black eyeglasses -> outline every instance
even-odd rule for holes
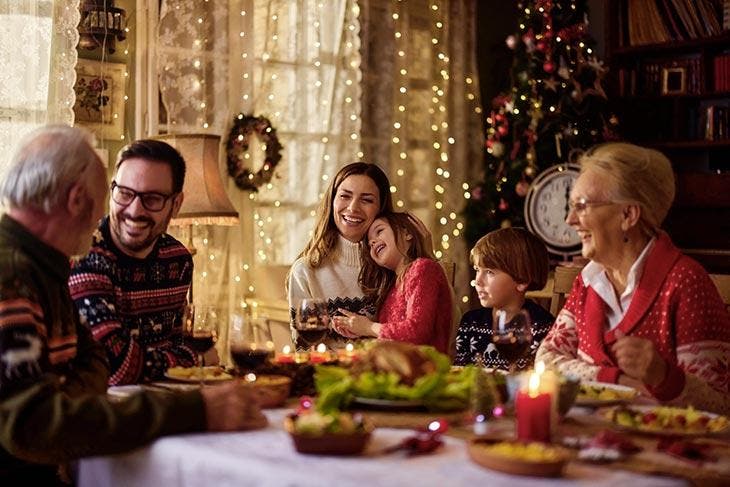
[[[177,193],[165,194],[154,192],[139,192],[127,187],[118,185],[115,180],[111,182],[111,195],[115,203],[124,206],[130,205],[136,197],[139,197],[142,205],[146,210],[156,212],[163,209],[167,201]]]

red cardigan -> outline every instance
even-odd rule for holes
[[[453,324],[452,305],[452,292],[443,270],[437,262],[427,258],[418,258],[407,269],[401,280],[392,287],[378,314],[378,320],[382,325],[379,337],[416,344],[432,345],[441,353],[449,353]]]
[[[538,351],[536,358],[556,367],[562,372],[586,379],[616,383],[620,373],[610,347],[616,340],[616,329],[624,334],[650,339],[668,365],[668,374],[659,386],[648,389],[659,401],[682,405],[693,405],[698,408],[726,414],[730,413],[730,316],[713,283],[704,269],[695,261],[679,252],[666,234],[661,232],[648,256],[644,270],[625,316],[615,329],[607,331],[604,302],[593,289],[585,285],[580,275],[576,278],[571,292],[553,327]]]

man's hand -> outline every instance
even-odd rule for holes
[[[657,386],[666,378],[667,366],[664,360],[658,353],[653,343],[649,340],[643,338],[627,336],[622,336],[612,345],[612,351],[616,359],[618,366],[627,376],[640,381],[650,386]]]
[[[268,423],[258,404],[254,390],[236,381],[232,381],[222,385],[203,387],[201,391],[205,405],[207,426],[208,431],[229,431],[259,429],[265,427]]]

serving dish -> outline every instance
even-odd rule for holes
[[[350,404],[356,407],[360,406],[365,408],[389,411],[411,411],[424,410],[425,408],[423,401],[419,400],[393,399],[385,399],[361,397],[355,396]]]
[[[289,415],[285,420],[285,428],[289,433],[296,451],[305,454],[311,454],[345,456],[362,454],[370,440],[373,426],[358,415],[351,415],[347,413],[336,413],[336,418],[329,415],[321,415],[316,412],[309,412],[301,415],[295,414]],[[308,424],[304,426],[297,422],[306,417]],[[347,426],[340,426],[341,422]]]
[[[723,435],[730,434],[730,421],[724,416],[691,408],[683,408],[664,406],[615,406],[617,407],[598,409],[598,416],[620,429],[628,431],[654,435],[689,437]]]
[[[165,377],[171,380],[189,383],[201,383],[200,367],[170,367],[165,373]],[[211,383],[230,380],[234,378],[231,374],[227,373],[222,367],[216,366],[206,366],[202,368],[202,378],[204,383]]]
[[[581,381],[575,405],[586,407],[602,407],[628,403],[637,397],[639,393],[636,389],[626,386],[615,384],[592,381]]]
[[[472,461],[484,467],[509,474],[542,477],[556,477],[561,476],[565,465],[570,458],[569,454],[565,449],[541,443],[526,443],[509,440],[503,441],[487,439],[474,439],[468,445],[468,454]]]

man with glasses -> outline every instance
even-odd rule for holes
[[[74,264],[69,282],[71,293],[82,319],[88,322],[95,338],[105,346],[111,369],[109,385],[128,384],[160,379],[169,367],[195,365],[195,353],[182,342],[182,324],[186,307],[186,297],[192,278],[193,264],[191,255],[182,243],[166,233],[169,222],[179,211],[184,196],[182,192],[185,174],[185,163],[181,155],[167,143],[156,140],[139,140],[121,149],[116,166],[116,173],[110,187],[111,193],[109,215],[101,221],[89,254]]]

